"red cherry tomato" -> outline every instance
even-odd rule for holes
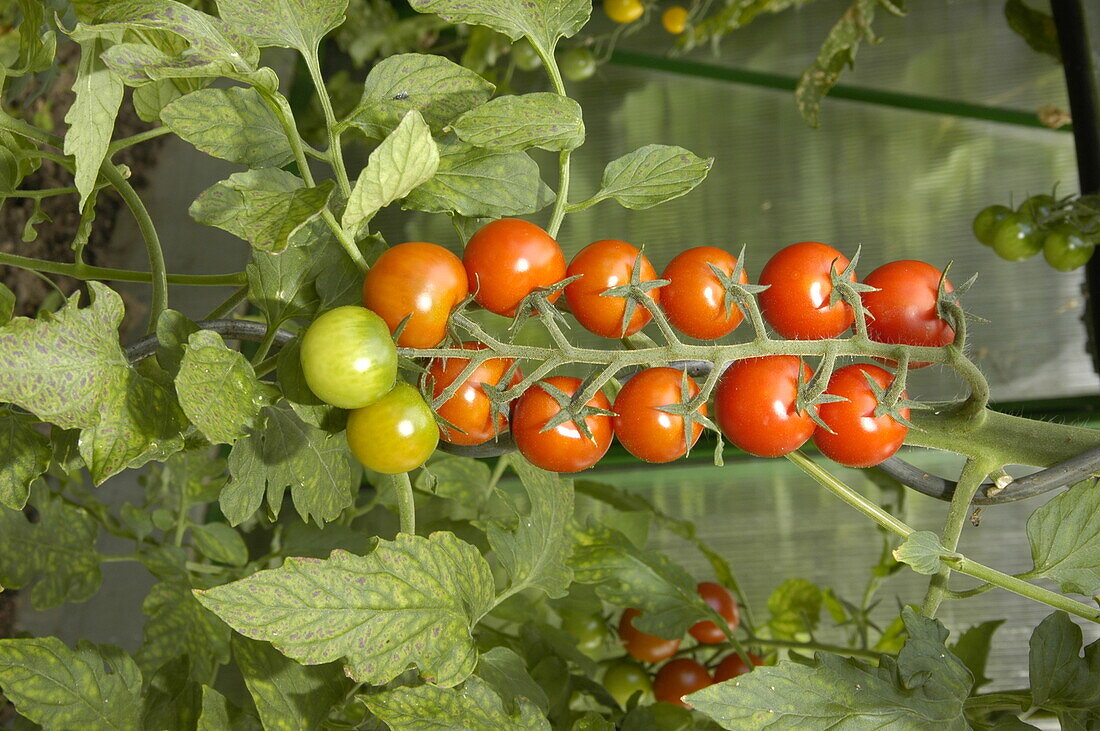
[[[843,465],[862,468],[876,465],[896,453],[904,441],[908,428],[889,415],[872,416],[878,402],[864,375],[868,373],[881,388],[886,389],[893,381],[893,376],[881,367],[869,364],[853,364],[836,370],[831,377],[826,393],[844,397],[847,401],[822,404],[819,408],[820,417],[835,433],[830,433],[819,426],[814,433],[814,443],[826,456]],[[899,411],[908,420],[909,409],[904,408]]]
[[[537,383],[516,400],[512,416],[512,435],[520,452],[532,463],[546,470],[565,473],[577,472],[591,467],[606,453],[612,440],[612,421],[609,415],[591,415],[584,419],[594,439],[588,438],[571,419],[547,431],[540,431],[561,409],[556,400]],[[571,396],[576,393],[581,383],[581,379],[556,375],[544,381]],[[587,402],[588,406],[610,411],[610,402],[603,393],[598,392]]]
[[[460,259],[442,247],[428,242],[407,242],[386,250],[368,272],[363,285],[363,301],[365,306],[382,317],[392,334],[406,317],[410,317],[397,341],[398,345],[406,347],[429,348],[439,344],[445,338],[447,321],[452,309],[464,299],[468,292],[467,275]]]
[[[730,592],[722,585],[712,582],[703,582],[697,585],[697,590],[706,603],[725,619],[731,631],[735,631],[739,623],[739,612],[736,600]],[[689,630],[690,635],[703,644],[716,644],[726,641],[727,637],[724,631],[714,621],[704,620],[693,625]]]
[[[740,655],[735,652],[724,658],[715,668],[713,674],[713,681],[717,683],[726,681],[748,672],[753,669],[746,665]],[[764,664],[763,659],[751,653],[747,653],[750,660],[753,666],[760,666]]]
[[[623,325],[626,306],[626,298],[600,296],[609,288],[629,284],[640,250],[626,242],[615,240],[600,240],[589,245],[576,254],[567,270],[567,277],[582,275],[580,279],[573,282],[565,288],[565,295],[570,309],[580,324],[593,333],[609,338],[618,338],[638,332],[651,320],[651,313],[641,305],[637,305],[624,332]],[[642,255],[640,281],[656,280],[656,272],[647,258]],[[651,289],[647,294],[653,302],[660,302],[659,289]]]
[[[565,278],[566,266],[565,257],[556,241],[537,225],[516,218],[505,218],[488,223],[471,237],[463,254],[463,262],[475,301],[489,311],[509,317],[514,316],[521,300],[537,288],[549,286]],[[561,296],[559,291],[551,299]]]
[[[683,456],[687,451],[684,435],[683,417],[658,410],[659,407],[680,404],[683,372],[669,367],[655,367],[639,372],[627,381],[617,396],[612,409],[617,415],[614,419],[614,432],[620,443],[634,456],[649,462],[660,463],[671,461]],[[702,431],[702,424],[697,422],[692,425],[692,446],[697,441]],[[693,398],[700,390],[689,376],[687,380],[689,397]],[[706,403],[699,405],[699,413],[707,415]]]
[[[815,424],[805,410],[795,410],[800,374],[802,382],[807,382],[812,376],[811,369],[796,356],[765,356],[734,362],[722,375],[715,393],[715,418],[724,436],[739,448],[755,456],[768,457],[781,456],[799,448],[813,435]]]
[[[787,246],[772,257],[762,270],[759,282],[770,287],[759,294],[759,303],[764,317],[777,333],[785,338],[811,340],[832,338],[841,334],[853,324],[854,316],[850,306],[839,300],[830,306],[829,301],[833,291],[831,271],[842,272],[849,264],[849,259],[832,247],[819,242],[801,242]],[[850,278],[855,281],[854,273]]]
[[[876,269],[864,278],[865,284],[875,287],[877,291],[861,293],[862,301],[870,316],[867,323],[868,334],[871,339],[883,343],[938,347],[952,343],[955,330],[937,314],[938,286],[943,272],[924,262],[913,260],[903,260],[888,263]],[[924,367],[930,363],[909,363],[910,368]],[[954,289],[950,282],[945,282],[945,289],[950,292]]]
[[[450,429],[440,426],[440,436],[444,442],[461,445],[477,445],[492,439],[507,428],[507,417],[498,414],[494,424],[491,401],[482,388],[483,383],[503,387],[501,381],[513,361],[505,358],[492,358],[480,364],[458,389],[450,399],[437,409],[437,414],[457,429]],[[459,377],[470,361],[462,358],[432,359],[428,368],[433,397],[438,397]],[[479,350],[486,348],[482,343],[472,341],[461,344],[464,349]],[[508,386],[512,386],[522,380],[522,374],[517,367]]]
[[[667,663],[660,668],[654,677],[653,686],[653,692],[656,700],[670,703],[687,708],[692,707],[683,700],[683,696],[705,688],[713,684],[713,680],[704,666],[696,660],[689,658],[678,658]]]
[[[735,304],[728,310],[725,305],[725,291],[710,265],[714,265],[728,276],[732,275],[738,259],[725,251],[711,246],[700,246],[685,250],[672,259],[660,277],[670,282],[661,289],[661,304],[672,325],[681,332],[691,337],[706,340],[718,339],[732,332],[743,321],[743,314]],[[743,270],[738,280],[743,284],[749,283],[747,275]]]
[[[627,652],[638,661],[645,662],[659,662],[672,656],[680,646],[681,639],[667,639],[639,631],[633,625],[633,619],[642,614],[640,610],[633,608],[628,608],[622,614],[619,625],[619,636]]]

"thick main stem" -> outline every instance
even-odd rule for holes
[[[953,552],[957,549],[959,540],[970,511],[970,506],[974,496],[982,483],[996,466],[980,459],[968,459],[964,466],[955,492],[952,499],[940,540],[941,545],[948,551]],[[933,619],[947,592],[951,571],[950,564],[943,562],[940,570],[931,577],[921,610],[924,615]]]

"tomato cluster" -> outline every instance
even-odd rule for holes
[[[436,400],[438,428],[423,416],[427,407],[414,387],[395,389],[396,346],[430,350],[447,340],[451,314],[468,297],[487,311],[506,317],[532,315],[554,317],[563,306],[590,332],[614,340],[637,334],[658,315],[662,327],[705,342],[727,336],[745,320],[744,298],[758,291],[759,315],[782,337],[794,340],[834,339],[854,327],[853,297],[860,296],[869,338],[880,343],[937,347],[953,342],[955,331],[943,314],[943,299],[953,288],[938,269],[919,261],[893,261],[871,272],[859,286],[852,262],[833,247],[817,242],[799,242],[782,249],[767,262],[754,286],[735,256],[710,245],[688,248],[671,260],[660,275],[639,247],[617,239],[602,239],[582,248],[568,263],[555,239],[533,223],[507,218],[488,223],[471,237],[461,259],[437,244],[409,241],[386,250],[367,274],[362,288],[365,308],[343,307],[319,317],[303,337],[302,362],[307,382],[320,399],[354,411],[347,436],[361,462],[382,472],[413,468],[429,456],[437,438],[456,445],[482,445],[509,429],[520,452],[535,465],[557,472],[578,472],[599,462],[615,437],[631,454],[650,462],[669,462],[686,454],[711,422],[698,383],[681,370],[659,366],[645,368],[625,381],[612,404],[599,389],[571,376],[553,376],[529,384],[514,401],[501,394],[525,381],[518,363],[507,357],[457,356],[427,362],[423,387]],[[895,376],[878,365],[854,364],[836,369],[827,384],[810,389],[813,372],[797,355],[774,355],[733,361],[718,379],[713,396],[714,422],[728,440],[750,454],[767,457],[784,455],[812,440],[824,454],[845,465],[870,466],[894,454],[906,437],[904,394],[891,389]],[[486,346],[470,340],[454,350],[474,353]],[[409,454],[407,459],[371,454],[372,450]]]
[[[1100,234],[1093,225],[1084,229],[1072,220],[1070,200],[1057,201],[1052,195],[1040,194],[1025,199],[1015,210],[1003,205],[992,205],[982,209],[974,219],[973,232],[980,243],[992,247],[999,256],[1010,261],[1020,261],[1035,256],[1041,251],[1050,266],[1060,271],[1070,271],[1081,267],[1090,260],[1100,238]]]

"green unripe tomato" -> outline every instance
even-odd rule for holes
[[[606,625],[600,613],[587,614],[572,612],[565,612],[562,617],[562,629],[568,632],[578,640],[577,645],[582,652],[591,652],[597,649],[603,644],[607,631]]]
[[[635,693],[641,692],[640,702],[644,702],[652,699],[652,682],[646,670],[638,663],[627,660],[622,660],[610,666],[605,673],[602,681],[605,688],[624,709],[630,699]]]
[[[992,205],[982,209],[975,218],[973,224],[973,232],[979,242],[986,246],[992,246],[997,225],[1005,218],[1013,212],[1009,207],[1002,205]]]
[[[371,405],[354,410],[348,416],[346,436],[352,453],[365,467],[379,473],[392,474],[407,472],[424,464],[438,445],[439,430],[431,410],[416,388],[400,380],[390,392]]]
[[[389,392],[396,380],[397,368],[397,353],[388,328],[384,320],[372,311],[358,306],[343,306],[322,314],[309,327],[302,337],[300,352],[301,363],[306,382],[312,392],[323,401],[339,408],[354,409],[372,404]]]
[[[581,81],[591,78],[595,72],[597,65],[594,54],[586,48],[576,47],[568,49],[559,57],[559,66],[563,75],[571,81]]]
[[[1032,221],[1023,217],[1020,213],[1013,213],[1005,216],[995,229],[992,247],[999,256],[1010,261],[1021,261],[1037,254],[1042,249],[1043,243]]]
[[[512,45],[512,55],[517,67],[524,71],[532,71],[537,69],[542,65],[542,61],[534,47],[526,37],[524,37]]]
[[[1057,226],[1045,236],[1043,246],[1044,258],[1050,266],[1060,271],[1069,271],[1079,268],[1089,261],[1095,249],[1095,242],[1083,235],[1077,228],[1070,224],[1064,223]]]
[[[1039,194],[1028,198],[1020,204],[1017,211],[1024,219],[1034,223],[1041,222],[1051,213],[1056,201],[1051,195],[1043,194]]]

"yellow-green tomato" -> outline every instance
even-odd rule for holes
[[[385,321],[371,310],[357,306],[343,306],[325,313],[315,319],[302,337],[300,352],[301,365],[307,385],[316,396],[327,403],[340,408],[355,409],[372,404],[389,392],[395,383],[397,371],[397,358],[396,349]]]
[[[410,471],[424,464],[434,451],[438,443],[439,431],[431,410],[416,388],[400,380],[390,392],[371,405],[352,411],[348,416],[346,436],[353,454],[365,467],[379,473],[394,474]]]
[[[632,661],[624,660],[615,663],[608,668],[603,678],[603,684],[605,688],[624,709],[630,699],[635,693],[641,693],[639,703],[644,703],[652,699],[652,682],[646,670],[639,664]]]

